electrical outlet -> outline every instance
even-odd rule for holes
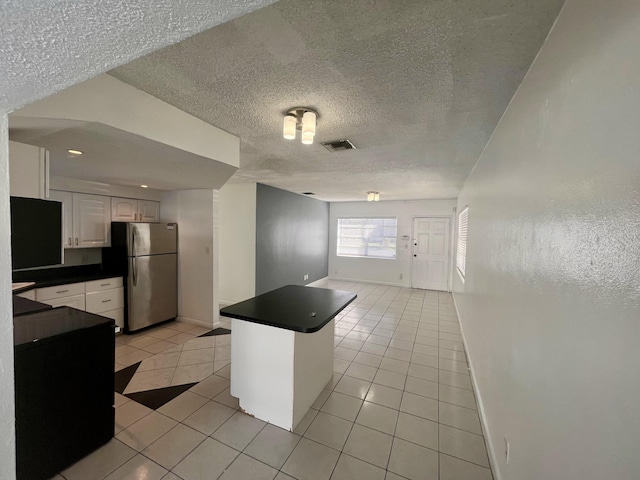
[[[309,274],[305,274],[303,278],[304,281],[307,281],[309,277]]]
[[[506,435],[504,435],[504,452],[506,464],[509,464],[510,451],[510,447],[509,442]]]

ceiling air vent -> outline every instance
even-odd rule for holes
[[[356,148],[350,141],[345,139],[346,140],[340,140],[321,143],[325,148],[331,152],[335,152],[339,151],[355,149]]]

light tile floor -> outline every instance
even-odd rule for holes
[[[230,365],[219,363],[215,373],[155,411],[116,393],[116,439],[55,477],[59,480],[125,479],[166,480],[261,480],[334,480],[379,479],[488,480],[492,479],[456,315],[451,294],[361,283],[329,281],[323,286],[355,292],[359,297],[336,318],[334,377],[294,432],[288,432],[239,412],[237,400],[229,395]],[[137,335],[118,337],[116,349],[116,370],[166,351],[184,352],[184,346],[206,329],[176,322]],[[196,360],[211,360],[207,354],[194,355]]]

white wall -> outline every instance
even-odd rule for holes
[[[453,210],[456,205],[456,200],[426,200],[363,202],[339,202],[330,204],[329,259],[329,274],[330,278],[366,281],[407,287],[411,287],[411,242],[402,242],[402,235],[412,235],[412,225],[414,217],[427,216],[451,216],[451,226],[455,217]],[[339,217],[357,217],[360,216],[366,217],[383,216],[397,216],[398,226],[397,255],[395,260],[385,259],[342,257],[337,257],[337,221]]]
[[[568,0],[545,44],[459,196],[458,208],[469,205],[467,278],[464,284],[456,277],[454,284],[455,297],[489,435],[488,439],[497,461],[497,480],[583,479],[628,479],[640,477],[639,439],[640,409],[640,121],[640,4],[635,0]],[[510,464],[504,462],[503,435],[510,440]]]
[[[212,190],[189,190],[164,193],[162,200],[161,218],[163,222],[174,222],[178,224],[178,315],[180,320],[198,324],[211,328],[218,319],[217,266],[216,254],[217,216],[217,192]]]
[[[0,387],[0,478],[9,480],[15,478],[15,437],[14,420],[15,416],[14,405],[13,331],[12,308],[10,288],[11,280],[11,251],[10,234],[9,184],[8,135],[8,118],[0,112],[0,192],[4,192],[0,196],[0,232],[4,232],[0,237]]]
[[[219,214],[220,222],[219,245],[219,268],[220,300],[222,304],[232,304],[255,296],[256,272],[256,197],[257,187],[255,183],[245,184],[226,184],[219,192]]]

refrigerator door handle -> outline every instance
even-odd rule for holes
[[[134,286],[137,286],[137,267],[136,246],[136,236],[137,228],[134,226],[132,226],[132,264],[133,282]]]
[[[133,224],[132,226],[132,238],[131,255],[134,257],[136,257],[136,235],[137,229]]]
[[[137,257],[134,256],[132,259],[132,263],[133,285],[136,286],[137,286]]]

